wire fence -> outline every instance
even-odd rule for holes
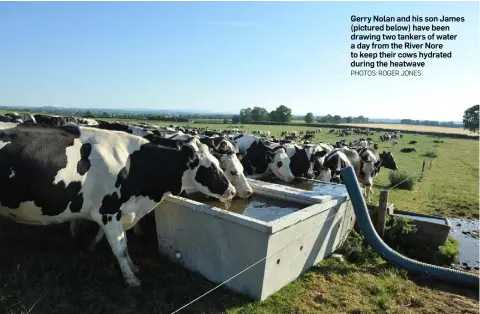
[[[217,285],[203,294],[186,304],[171,313],[171,314],[175,314],[189,306],[207,295],[219,288],[240,275],[245,272],[257,265],[263,261],[273,256],[308,234],[319,228],[323,227],[326,222],[338,216],[332,215],[324,221],[324,223],[317,225],[288,243],[280,248],[276,251],[262,258],[256,262],[234,275],[229,278],[221,283]]]

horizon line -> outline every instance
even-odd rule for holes
[[[40,105],[36,106],[26,105],[20,106],[4,105],[0,105],[0,108],[5,107],[15,108],[20,109],[37,108],[48,107],[62,109],[73,110],[77,109],[84,110],[112,110],[127,111],[131,110],[146,111],[156,111],[161,110],[177,112],[181,112],[195,114],[208,114],[231,115],[239,115],[239,113],[227,112],[200,111],[196,109],[179,109],[157,108],[103,108],[81,107],[66,107],[47,105]],[[464,123],[460,120],[433,120],[413,118],[380,118],[370,117],[363,115],[356,116],[357,117],[362,116],[369,119],[382,120],[403,120],[426,121],[448,122],[459,123]],[[314,114],[314,117],[323,117],[329,115],[334,116],[336,115],[328,114],[322,115]],[[307,114],[296,114],[292,112],[292,116],[304,116]],[[355,116],[347,115],[343,116],[339,115],[343,118],[350,117],[355,117]]]

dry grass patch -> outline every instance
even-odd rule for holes
[[[383,129],[391,129],[412,131],[425,132],[445,133],[456,134],[464,134],[472,136],[479,136],[461,128],[440,127],[434,126],[411,125],[401,124],[394,124],[372,123],[368,123],[364,124],[341,124],[346,125],[358,127],[363,127]]]

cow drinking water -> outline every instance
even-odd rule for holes
[[[169,194],[177,195],[185,189],[192,188],[226,202],[235,196],[236,191],[206,146],[202,145],[197,149],[193,146],[183,145],[181,149],[159,147],[142,138],[121,132],[74,126],[55,127],[35,124],[0,123],[0,215],[21,223],[35,225],[45,225],[64,222],[74,219],[86,219],[94,221],[102,228],[116,257],[125,280],[129,286],[137,286],[141,283],[134,273],[138,271],[138,267],[133,263],[128,253],[125,231],[133,226],[141,218],[148,213]]]
[[[259,174],[269,172],[271,172],[278,178],[289,183],[295,178],[290,169],[290,160],[284,148],[280,146],[273,149],[267,146],[264,141],[260,140],[258,137],[246,134],[242,134],[235,137],[234,141],[238,146],[240,152],[247,152],[246,156],[242,159],[242,165],[244,166],[246,174]]]

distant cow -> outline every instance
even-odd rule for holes
[[[413,140],[408,143],[412,145],[417,143],[417,141]]]
[[[412,152],[416,152],[416,149],[414,148],[403,148],[402,147],[401,152],[406,153]]]
[[[307,134],[303,136],[301,140],[302,141],[306,141],[312,139],[313,139],[314,135],[315,134]]]
[[[125,231],[131,228],[169,194],[177,195],[185,189],[194,189],[225,202],[233,198],[237,192],[219,166],[217,159],[212,156],[205,145],[200,145],[197,150],[193,145],[183,144],[181,150],[157,146],[142,138],[125,133],[75,126],[55,127],[37,124],[0,123],[0,215],[21,223],[35,225],[45,225],[64,222],[74,219],[85,219],[95,221],[103,230],[117,259],[125,281],[131,286],[140,286],[140,281],[134,274],[139,268],[133,263],[128,253]]]

